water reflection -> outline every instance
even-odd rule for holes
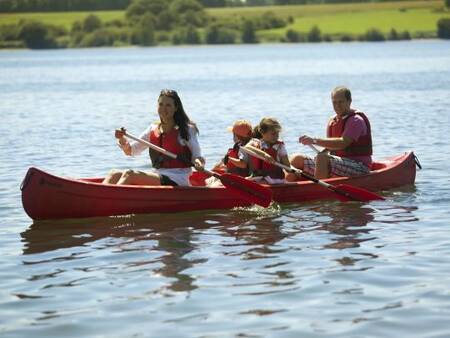
[[[74,220],[45,221],[34,223],[25,231],[21,235],[24,246],[23,253],[27,258],[23,263],[27,265],[70,260],[87,257],[85,255],[95,255],[95,251],[107,248],[112,249],[114,253],[138,253],[138,258],[130,262],[129,257],[124,263],[128,269],[146,269],[146,265],[151,265],[152,275],[166,277],[171,281],[158,291],[164,294],[167,289],[177,292],[182,291],[190,291],[196,288],[193,276],[183,272],[196,265],[207,262],[207,258],[192,259],[187,258],[188,254],[196,250],[195,233],[220,225],[221,228],[240,228],[241,224],[246,224],[258,215],[258,211],[252,210],[240,210],[223,213],[197,213],[150,215],[135,215]],[[77,269],[89,272],[98,268],[93,265]],[[48,274],[31,277],[40,279],[52,277]],[[99,264],[94,260],[91,264]]]

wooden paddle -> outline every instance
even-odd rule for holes
[[[322,186],[335,193],[335,195],[339,200],[344,201],[360,201],[364,202],[374,200],[384,200],[384,198],[368,190],[353,186],[345,184],[339,184],[335,186],[323,181],[316,178],[310,175],[299,169],[291,167],[275,161],[268,161],[260,149],[248,145],[239,149],[250,155],[282,168],[287,171],[301,176]]]
[[[272,191],[267,187],[265,187],[255,182],[248,180],[243,177],[227,173],[221,174],[205,169],[203,171],[207,174],[220,180],[222,184],[226,187],[233,193],[241,198],[246,200],[254,204],[257,204],[263,207],[268,207],[272,200]],[[126,137],[146,145],[152,149],[159,152],[168,157],[185,161],[185,159],[181,159],[177,155],[166,150],[149,142],[132,135],[122,129]],[[188,165],[194,166],[193,162],[189,162]]]

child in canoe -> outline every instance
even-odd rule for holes
[[[234,122],[233,126],[227,129],[233,133],[233,141],[234,143],[232,148],[229,148],[226,154],[222,160],[212,169],[215,171],[220,171],[234,174],[245,177],[250,175],[247,163],[242,159],[244,155],[239,152],[239,148],[246,145],[250,141],[252,137],[252,126],[249,121],[243,120],[238,120]]]
[[[244,158],[244,161],[248,163],[253,179],[257,180],[261,180],[271,184],[285,183],[285,173],[281,168],[273,164],[275,162],[279,162],[287,166],[290,166],[287,150],[282,140],[280,140],[279,135],[282,128],[279,122],[275,118],[265,117],[260,122],[254,129],[253,134],[254,138],[246,145],[249,149],[255,151],[266,159],[265,161],[247,154]]]
[[[247,162],[243,160],[246,155],[239,151],[239,148],[246,145],[252,138],[252,125],[247,120],[236,120],[232,126],[227,129],[233,133],[233,147],[229,148],[222,160],[214,166],[213,171],[231,173],[239,176],[246,177],[250,175],[249,168]],[[219,186],[222,184],[217,178],[211,177],[205,181],[208,186]]]

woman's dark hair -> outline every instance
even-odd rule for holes
[[[190,120],[184,109],[180,98],[178,94],[175,90],[163,89],[160,93],[158,99],[164,96],[173,99],[176,110],[174,114],[174,118],[175,124],[179,127],[179,131],[180,135],[184,140],[189,141],[189,126],[193,126],[198,134],[198,130],[196,124]]]

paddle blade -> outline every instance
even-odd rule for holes
[[[235,194],[240,197],[254,204],[259,205],[263,207],[268,207],[272,200],[272,191],[267,187],[265,187],[255,182],[245,179],[247,178],[231,174],[226,173],[219,175],[215,175],[222,183],[226,187]]]
[[[359,201],[363,202],[375,200],[383,200],[385,199],[381,196],[368,190],[354,186],[349,185],[345,184],[339,184],[332,189],[340,195],[342,201]]]

